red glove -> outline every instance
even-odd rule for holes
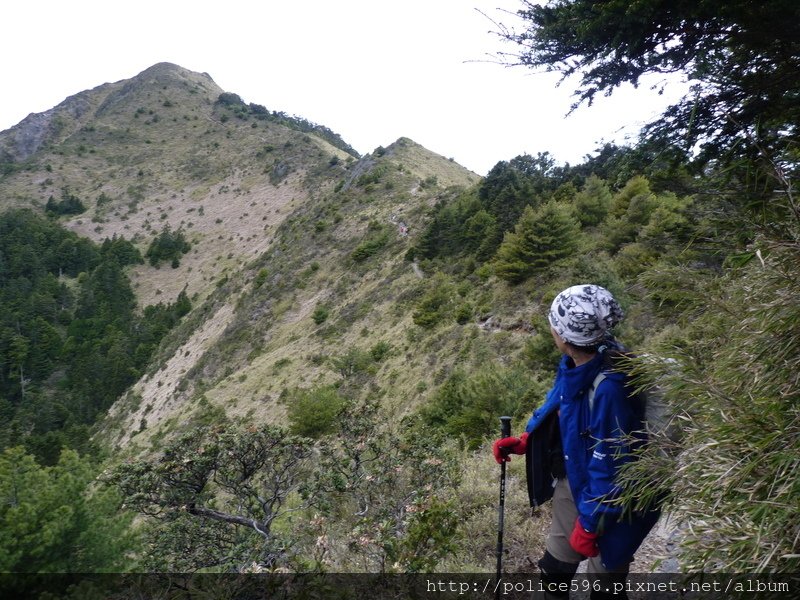
[[[581,524],[579,520],[576,519],[575,525],[569,540],[571,546],[578,553],[587,557],[594,557],[599,554],[599,550],[597,544],[598,535],[594,533],[586,531]]]
[[[496,440],[493,445],[493,453],[496,461],[499,465],[504,461],[511,461],[510,454],[516,454],[520,455],[525,454],[527,443],[528,433],[524,432],[520,437],[509,437]]]

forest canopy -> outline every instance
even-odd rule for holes
[[[143,262],[141,254],[130,241],[115,236],[98,245],[29,210],[16,210],[0,214],[0,410],[5,418],[0,425],[0,448],[20,443],[46,464],[55,464],[63,447],[90,451],[90,427],[142,372],[162,337],[192,307],[184,292],[174,303],[147,306],[141,315],[136,309],[134,293],[124,269],[125,265]]]

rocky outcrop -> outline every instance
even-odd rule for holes
[[[32,113],[15,126],[0,134],[0,150],[7,162],[21,162],[26,160],[46,145],[63,141],[83,125],[94,113],[98,95],[104,95],[112,84],[105,84],[92,90],[81,92],[69,97],[57,106],[42,113]]]

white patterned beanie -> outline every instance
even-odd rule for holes
[[[596,345],[611,335],[610,331],[624,316],[622,309],[610,292],[603,287],[591,284],[571,286],[558,294],[552,303],[548,318],[550,325],[562,339],[574,345],[584,347]]]

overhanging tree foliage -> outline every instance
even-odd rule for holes
[[[503,55],[511,63],[580,77],[574,93],[577,98],[573,108],[584,102],[590,103],[598,93],[608,95],[625,82],[638,86],[643,75],[682,73],[693,85],[689,94],[673,106],[648,129],[648,135],[689,152],[699,146],[698,160],[702,165],[712,160],[734,163],[744,158],[751,161],[764,156],[795,162],[790,154],[797,150],[800,116],[800,39],[800,5],[792,0],[753,2],[749,0],[650,0],[632,3],[627,0],[554,0],[542,6],[530,0],[522,0],[523,7],[517,12],[526,24],[521,32],[501,27],[500,36],[519,46],[519,51]]]

